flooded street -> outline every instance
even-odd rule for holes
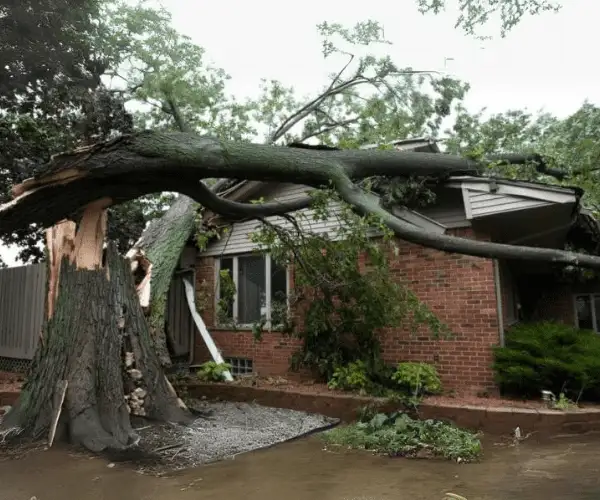
[[[597,500],[600,496],[600,436],[582,438],[558,438],[544,443],[526,442],[516,447],[494,446],[492,442],[486,442],[486,456],[480,464],[461,465],[440,461],[393,459],[357,452],[323,452],[320,440],[315,437],[240,456],[234,459],[160,478],[141,475],[121,464],[109,469],[103,459],[72,456],[66,448],[34,453],[22,459],[0,461],[0,500],[29,500],[33,495],[39,500],[63,500],[67,498],[109,500],[169,500],[242,498],[249,500],[316,500],[371,499],[441,500],[447,491],[465,496],[469,500],[527,500],[540,499]]]

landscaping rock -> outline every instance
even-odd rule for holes
[[[189,407],[200,415],[190,426],[167,425],[146,427],[140,430],[141,444],[146,451],[158,453],[164,460],[154,465],[143,464],[141,468],[148,472],[162,472],[166,470],[178,470],[233,457],[239,454],[267,447],[334,426],[340,420],[299,411],[265,407],[256,404],[225,402],[211,402],[196,400],[187,401]]]

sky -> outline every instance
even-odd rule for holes
[[[384,26],[386,39],[394,45],[381,47],[400,67],[445,72],[472,85],[464,105],[473,112],[486,108],[491,113],[514,109],[543,110],[562,117],[572,114],[586,99],[600,105],[600,69],[595,62],[590,64],[590,56],[600,44],[600,31],[596,25],[600,15],[600,2],[596,0],[571,0],[557,13],[547,13],[526,18],[503,39],[495,24],[483,29],[480,34],[493,36],[492,40],[482,42],[454,28],[457,12],[452,9],[453,0],[449,0],[449,10],[438,15],[418,13],[416,0],[370,0],[362,2],[349,2],[345,0],[303,0],[300,8],[272,0],[235,1],[179,0],[156,0],[172,14],[175,28],[206,49],[207,60],[231,74],[229,91],[240,98],[257,95],[261,78],[277,79],[287,86],[294,86],[299,94],[315,95],[327,81],[327,75],[338,69],[340,61],[323,60],[316,24],[326,21],[350,25],[369,19],[377,20]],[[0,256],[10,265],[16,265],[16,248],[0,247]]]
[[[315,93],[325,84],[326,76],[337,68],[323,60],[316,25],[323,21],[351,24],[373,18],[383,24],[386,38],[394,44],[385,48],[399,66],[417,69],[445,71],[472,84],[467,106],[475,111],[486,106],[490,111],[499,112],[512,108],[544,109],[560,116],[572,113],[587,98],[594,102],[600,102],[600,70],[596,64],[589,64],[590,52],[600,45],[600,31],[596,25],[600,15],[600,3],[596,0],[569,0],[568,5],[556,14],[550,13],[525,18],[504,40],[499,37],[499,31],[492,26],[481,34],[497,35],[492,41],[481,42],[454,28],[457,12],[452,10],[438,15],[418,13],[417,0],[374,0],[351,2],[344,0],[306,0],[301,3],[302,8],[292,9],[273,0],[234,1],[208,2],[204,0],[161,0],[161,4],[172,13],[175,26],[205,48],[208,57],[232,75],[232,88],[237,95],[251,95],[256,92],[260,78],[273,78],[295,87],[301,93]]]

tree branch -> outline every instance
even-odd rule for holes
[[[307,103],[284,121],[269,138],[269,143],[274,143],[283,136],[300,121],[308,116],[313,111],[328,97],[335,95],[334,90],[335,83],[336,83],[354,59],[354,55],[349,54],[349,60],[335,76],[326,91]]]
[[[411,70],[396,72],[390,72],[383,76],[379,75],[374,78],[367,77],[362,74],[360,68],[353,77],[343,82],[337,83],[342,75],[353,61],[355,55],[349,54],[349,60],[337,74],[333,78],[328,88],[322,93],[308,102],[285,120],[275,131],[269,138],[269,143],[274,143],[288,132],[298,123],[309,116],[313,112],[327,99],[339,94],[354,87],[367,83],[375,85],[377,81],[382,81],[391,91],[391,87],[385,81],[385,77],[390,76],[397,76],[405,74],[426,74],[439,73],[435,71],[427,71]]]
[[[549,167],[542,155],[535,153],[531,154],[512,154],[496,155],[488,157],[486,160],[497,165],[507,165],[511,164],[516,165],[520,165],[533,164],[537,172],[541,174],[550,176],[559,181],[563,181],[573,175],[577,175],[577,172],[570,173],[561,169],[554,169]]]
[[[445,251],[490,258],[536,260],[596,268],[600,268],[600,257],[556,250],[504,245],[424,232],[403,222],[381,207],[377,198],[361,190],[352,181],[374,176],[397,177],[418,177],[428,176],[442,178],[452,175],[476,174],[485,169],[487,164],[450,155],[378,150],[324,150],[282,147],[222,141],[189,133],[145,131],[77,150],[73,152],[54,156],[36,178],[28,180],[14,188],[16,199],[0,207],[0,235],[24,228],[33,223],[49,226],[65,218],[81,207],[99,198],[110,198],[113,203],[119,203],[147,194],[162,191],[174,191],[188,196],[218,212],[223,211],[236,217],[242,214],[252,217],[274,215],[286,210],[304,208],[305,199],[292,204],[272,203],[248,206],[209,196],[199,182],[206,178],[232,178],[258,181],[295,183],[319,188],[334,185],[344,200],[362,214],[374,213],[403,240]]]
[[[367,80],[361,77],[356,77],[356,79],[351,80],[334,87],[310,101],[283,122],[270,137],[270,142],[273,143],[283,136],[300,121],[307,117],[321,105],[323,101],[353,87],[366,83]]]
[[[542,261],[567,265],[596,268],[600,268],[600,257],[559,250],[485,242],[447,235],[442,235],[421,230],[414,226],[403,221],[381,207],[379,198],[364,191],[357,186],[345,174],[341,173],[336,176],[334,185],[343,200],[354,208],[358,214],[365,215],[374,214],[401,239],[419,245],[452,253],[459,253],[478,257],[515,260],[523,260]]]
[[[352,124],[357,122],[360,118],[357,117],[350,119],[339,122],[335,122],[324,124],[322,127],[315,131],[307,134],[301,137],[298,142],[302,142],[310,138],[319,136],[326,133],[336,129],[340,127],[347,127]]]
[[[199,183],[194,190],[193,197],[191,189],[187,194],[206,208],[230,220],[255,219],[262,219],[266,217],[277,216],[282,216],[292,212],[304,209],[310,206],[312,198],[307,195],[297,200],[285,202],[249,203],[243,203],[227,200],[219,196],[215,193],[203,183]]]
[[[166,97],[165,102],[168,112],[173,118],[177,126],[181,132],[190,132],[192,131],[188,124],[184,120],[173,98],[165,93]]]

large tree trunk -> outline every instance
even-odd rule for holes
[[[438,177],[442,179],[452,175],[477,175],[485,170],[486,163],[448,155],[396,151],[356,150],[340,151],[277,147],[226,141],[190,133],[143,131],[53,157],[38,175],[12,188],[14,199],[0,207],[0,235],[7,234],[33,223],[45,226],[53,224],[93,201],[107,197],[115,204],[158,191],[175,191],[188,196],[213,212],[244,218],[258,218],[299,210],[297,202],[253,204],[237,203],[221,198],[207,188],[201,181],[208,178],[226,178],[293,183],[317,187],[332,186],[343,200],[360,214],[375,216],[400,238],[408,242],[448,252],[488,258],[542,261],[556,264],[600,269],[600,257],[552,248],[538,248],[482,241],[425,231],[397,217],[382,206],[380,198],[362,189],[355,181],[375,176],[407,178],[416,177]],[[524,164],[534,157],[508,155],[493,161]],[[579,199],[582,193],[576,189],[573,193]],[[309,206],[309,196],[302,202]]]
[[[136,276],[136,283],[140,302],[145,311],[155,350],[163,367],[168,368],[171,364],[165,328],[165,317],[169,288],[181,254],[194,229],[198,204],[188,197],[180,195],[162,217],[151,222],[137,242],[127,255],[132,262],[132,269]]]
[[[152,346],[146,321],[137,296],[129,261],[119,256],[113,244],[108,245],[102,260],[103,227],[105,220],[101,207],[96,204],[86,211],[74,239],[69,237],[70,230],[53,231],[64,241],[53,241],[50,250],[48,309],[48,320],[27,380],[16,404],[3,421],[3,428],[17,427],[26,437],[39,438],[52,431],[54,420],[58,420],[59,435],[66,431],[72,443],[81,445],[94,452],[110,449],[121,450],[136,443],[138,439],[130,423],[130,413],[162,421],[185,422],[190,417],[167,380]]]

